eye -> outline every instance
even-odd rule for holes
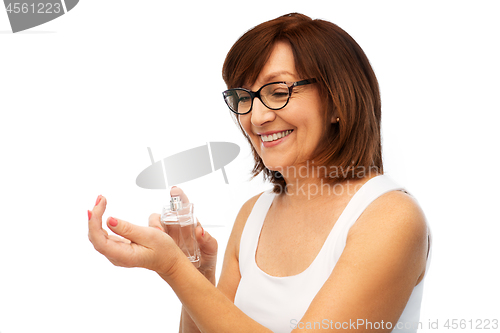
[[[288,89],[282,87],[278,87],[269,92],[271,93],[270,96],[273,99],[279,99],[279,100],[288,98],[289,94],[289,93]]]
[[[238,103],[248,103],[250,101],[250,97],[248,96],[240,96],[238,99]]]
[[[288,91],[274,91],[272,94],[273,97],[279,97],[288,96]]]

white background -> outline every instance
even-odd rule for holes
[[[427,215],[434,237],[432,265],[426,279],[421,318],[424,328],[437,319],[442,332],[445,319],[499,319],[499,266],[498,167],[500,74],[498,40],[500,26],[496,1],[397,1],[274,1],[183,2],[135,1],[82,1],[70,12],[52,22],[12,35],[6,11],[0,10],[0,194],[0,333],[51,332],[177,332],[180,304],[168,285],[154,273],[141,269],[117,268],[96,252],[87,237],[87,210],[92,208],[99,193],[108,198],[107,214],[146,226],[149,213],[158,212],[168,199],[166,191],[140,189],[135,183],[136,176],[151,163],[146,147],[151,147],[156,160],[213,141],[235,142],[243,148],[238,158],[226,167],[229,185],[225,185],[221,171],[181,185],[196,205],[201,223],[224,226],[207,228],[220,243],[219,269],[233,220],[244,201],[268,187],[258,179],[248,182],[253,160],[222,99],[221,69],[226,53],[239,36],[258,23],[295,11],[336,23],[354,37],[367,54],[378,76],[383,100],[383,146],[386,172],[416,196]]]

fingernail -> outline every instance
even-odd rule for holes
[[[116,227],[118,223],[118,222],[115,218],[111,217],[109,219],[109,225],[113,227]]]
[[[101,196],[100,194],[96,200],[95,206],[97,206],[101,200]]]
[[[90,220],[92,216],[92,214],[90,210],[88,210],[88,220]]]
[[[204,237],[205,231],[204,233],[204,229],[202,226],[202,237]]]

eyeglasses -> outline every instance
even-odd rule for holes
[[[278,110],[283,108],[287,105],[292,93],[294,87],[315,83],[317,79],[308,79],[296,82],[275,82],[269,83],[261,87],[258,91],[254,92],[243,88],[235,88],[224,91],[223,94],[224,99],[230,110],[235,113],[241,115],[247,114],[252,110],[254,97],[256,97],[268,108],[272,110]]]

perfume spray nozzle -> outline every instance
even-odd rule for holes
[[[177,211],[181,209],[182,209],[182,202],[180,196],[172,196],[170,202],[170,207],[172,211]]]

